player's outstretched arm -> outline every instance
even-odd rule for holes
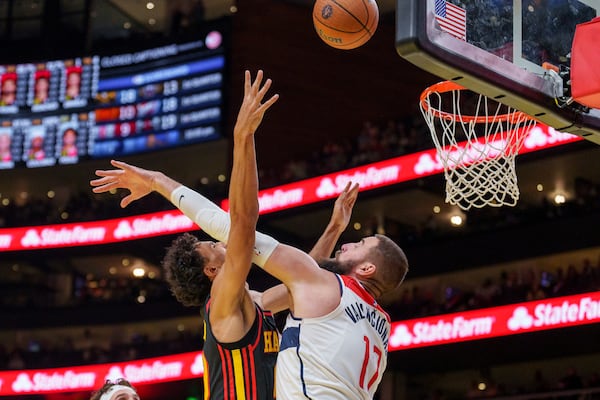
[[[271,85],[270,79],[263,82],[263,71],[258,71],[256,78],[252,82],[250,71],[245,71],[244,99],[234,129],[233,163],[229,190],[230,210],[230,227],[224,264],[214,280],[211,290],[211,323],[220,319],[219,330],[226,332],[246,332],[249,327],[244,325],[252,324],[254,318],[244,318],[254,314],[254,307],[245,287],[247,276],[251,267],[253,250],[255,242],[254,235],[259,212],[258,195],[258,178],[254,140],[254,135],[262,120],[265,113],[278,97],[274,95],[263,103],[262,102]],[[236,339],[228,334],[226,338],[230,340]]]
[[[330,256],[341,235],[347,227],[350,221],[352,210],[357,198],[359,188],[358,184],[352,185],[350,181],[345,188],[335,201],[334,206],[330,220],[323,233],[309,254],[317,262],[322,259]],[[262,308],[276,313],[289,308],[290,303],[289,292],[287,288],[284,284],[280,284],[261,292],[255,291],[251,291],[252,296],[254,301]]]
[[[349,224],[353,208],[357,198],[359,189],[359,185],[348,182],[346,186],[335,201],[331,218],[325,230],[309,254],[314,259],[318,262],[323,259],[330,257],[338,240]]]

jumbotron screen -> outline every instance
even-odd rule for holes
[[[221,138],[224,118],[228,32],[226,26],[208,30],[195,41],[166,45],[125,54],[99,55],[35,63],[0,65],[0,169],[45,167],[63,164],[74,164],[84,159],[103,158],[134,154]]]

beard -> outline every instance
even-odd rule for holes
[[[334,258],[320,260],[319,265],[321,268],[334,273],[342,275],[346,275],[350,273],[352,269],[351,263],[347,262],[342,262]]]

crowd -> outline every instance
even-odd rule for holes
[[[581,266],[577,266],[573,263],[563,266],[558,266],[551,270],[547,269],[542,270],[534,268],[507,271],[503,269],[497,277],[488,276],[475,285],[432,285],[424,287],[407,282],[399,299],[388,307],[389,314],[396,320],[413,318],[503,305],[596,291],[600,290],[600,257],[597,264],[588,259],[584,259]]]

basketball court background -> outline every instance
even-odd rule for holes
[[[417,100],[421,90],[440,79],[402,59],[395,51],[395,15],[386,13],[374,37],[364,48],[346,53],[332,50],[320,42],[310,23],[310,6],[293,2],[248,0],[241,4],[235,26],[237,30],[232,65],[232,105],[239,99],[243,68],[263,68],[272,79],[282,96],[257,139],[259,143],[259,162],[266,167],[277,167],[293,152],[301,154],[324,137],[338,140],[355,134],[366,117],[380,122],[391,116],[414,115],[418,118]],[[450,269],[475,269],[515,257],[525,258],[573,248],[590,248],[588,256],[596,257],[595,232],[597,218],[585,217],[578,220],[476,237],[459,238],[434,246],[421,246],[410,250],[415,267],[411,271],[414,277],[436,276]],[[400,382],[408,376],[421,376],[429,383],[442,373],[450,377],[449,369],[474,369],[490,361],[527,370],[527,360],[569,356],[575,359],[594,349],[586,346],[586,333],[567,330],[554,335],[537,335],[532,342],[562,343],[551,351],[530,345],[525,337],[507,341],[482,342],[475,346],[438,347],[427,350],[393,354],[391,360],[398,372],[391,375]],[[523,204],[536,204],[556,191],[572,192],[574,177],[583,177],[594,182],[600,181],[598,146],[586,141],[568,147],[517,157],[517,168]],[[443,206],[443,178],[436,176],[389,189],[362,194],[355,215],[358,221],[372,216],[374,211],[414,228],[431,216],[433,205]],[[268,216],[262,219],[265,228],[308,242],[320,233],[329,214],[329,204],[320,204],[299,210]],[[105,163],[94,163],[85,168],[62,169],[60,175],[42,170],[2,174],[3,189],[18,191],[25,187],[33,191],[46,189],[39,182],[65,185],[64,181],[81,182],[81,190],[88,190],[87,181],[93,168],[104,167]],[[195,176],[186,163],[182,161],[163,165],[166,171],[191,182]],[[132,162],[147,162],[158,166],[165,154],[136,158]],[[3,255],[1,263],[8,267],[20,255]],[[432,216],[445,224],[451,211],[445,208],[442,214]],[[216,172],[225,168],[226,161],[215,160]],[[147,255],[148,249],[144,246],[130,251]],[[153,242],[156,253],[151,257],[158,257],[162,245]],[[107,253],[105,247],[85,252]],[[547,189],[539,193],[536,187],[540,182]],[[386,398],[399,398],[392,392],[386,392]],[[74,251],[73,260],[83,252]],[[28,259],[43,256],[27,254]],[[444,262],[440,264],[439,255],[443,255]],[[506,347],[515,351],[503,352]],[[81,263],[75,268],[86,268]]]

